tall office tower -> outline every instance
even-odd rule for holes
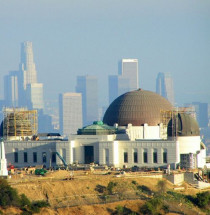
[[[9,72],[9,75],[4,76],[4,97],[5,105],[9,107],[16,107],[18,106],[19,92],[19,79],[18,77],[20,72],[18,71],[13,71]]]
[[[135,90],[139,88],[138,71],[138,59],[122,59],[119,63],[118,72],[123,78],[127,78],[129,81],[129,85],[130,91]]]
[[[21,83],[21,87],[19,89],[19,105],[23,106],[27,106],[30,109],[43,109],[44,107],[43,92],[43,84],[37,82],[37,73],[34,61],[33,53],[32,42],[27,41],[22,43],[21,44],[21,54],[20,71],[20,75],[19,79]]]
[[[50,133],[48,132],[52,133],[55,132],[55,131],[52,125],[52,117],[50,115],[46,114],[44,114],[43,109],[42,109],[38,111],[38,133]]]
[[[41,83],[33,83],[31,84],[27,84],[26,93],[27,103],[27,107],[30,109],[44,109],[44,105],[43,92],[43,84]]]
[[[201,128],[205,128],[208,127],[208,103],[194,102],[192,102],[192,106],[194,106],[196,114],[196,118],[199,124],[200,129]]]
[[[92,122],[98,120],[98,81],[96,77],[92,76],[77,76],[77,81],[76,92],[81,93],[82,95],[82,104],[83,122],[83,126],[85,126],[94,123]]]
[[[139,88],[138,75],[138,59],[123,59],[119,62],[118,67],[118,75],[110,75],[109,78],[109,103],[110,103],[119,96],[129,91],[135,90]]]
[[[34,61],[33,55],[32,42],[26,41],[21,44],[21,55],[20,70],[22,73],[23,84],[24,90],[26,90],[27,84],[36,83],[37,83],[37,74]]]
[[[174,105],[174,95],[173,80],[170,74],[171,73],[158,73],[158,75],[156,81],[156,93],[162,96],[171,102],[172,105]]]
[[[109,78],[109,103],[110,103],[119,96],[127,92],[131,91],[131,89],[129,83],[129,79],[122,76],[114,75],[110,75]]]
[[[82,127],[82,94],[80,93],[64,93],[59,95],[59,119],[60,129],[61,133],[65,135],[76,134],[78,129]]]

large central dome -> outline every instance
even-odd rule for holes
[[[172,106],[170,102],[161,96],[155,93],[150,91],[145,91],[141,89],[129,92],[122,95],[117,98],[111,103],[106,112],[103,119],[103,122],[111,126],[113,126],[116,122],[120,126],[125,126],[130,123],[134,126],[140,126],[146,123],[151,126],[157,125],[161,123],[161,111],[172,110]]]

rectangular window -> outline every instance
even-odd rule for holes
[[[17,163],[18,163],[18,152],[14,152],[14,162]]]
[[[109,164],[109,149],[105,149],[105,160],[106,164]]]
[[[28,159],[27,152],[24,152],[24,162],[27,163],[28,161]]]
[[[157,163],[157,151],[154,151],[153,154],[153,163]]]
[[[33,162],[36,163],[37,163],[37,152],[33,152]]]
[[[133,153],[134,159],[134,163],[138,163],[138,153],[136,152]]]
[[[54,152],[52,152],[52,163],[56,163],[56,153]]]
[[[167,151],[164,151],[163,154],[163,163],[167,163]]]
[[[47,161],[47,156],[46,152],[43,152],[42,155],[42,159],[43,163],[46,163]]]
[[[147,151],[144,151],[143,154],[143,159],[144,163],[147,163],[148,161]]]
[[[124,163],[128,163],[128,152],[124,152]]]

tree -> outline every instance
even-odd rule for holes
[[[159,180],[157,184],[157,189],[159,194],[161,194],[165,193],[167,188],[166,183],[166,181],[164,180]]]

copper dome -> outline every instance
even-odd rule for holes
[[[150,91],[145,91],[140,89],[138,90],[129,92],[122,95],[115,99],[110,105],[104,115],[103,122],[113,127],[114,123],[116,123],[120,126],[125,126],[130,123],[135,126],[139,126],[146,123],[151,126],[158,125],[161,121],[161,110],[165,111],[166,110],[172,110],[172,106],[170,102],[161,96],[155,93]]]
[[[200,136],[200,131],[199,126],[196,120],[190,115],[186,113],[178,113],[177,119],[173,120],[173,124],[172,125],[172,120],[169,121],[168,126],[168,136]],[[177,122],[177,126],[176,124]]]

